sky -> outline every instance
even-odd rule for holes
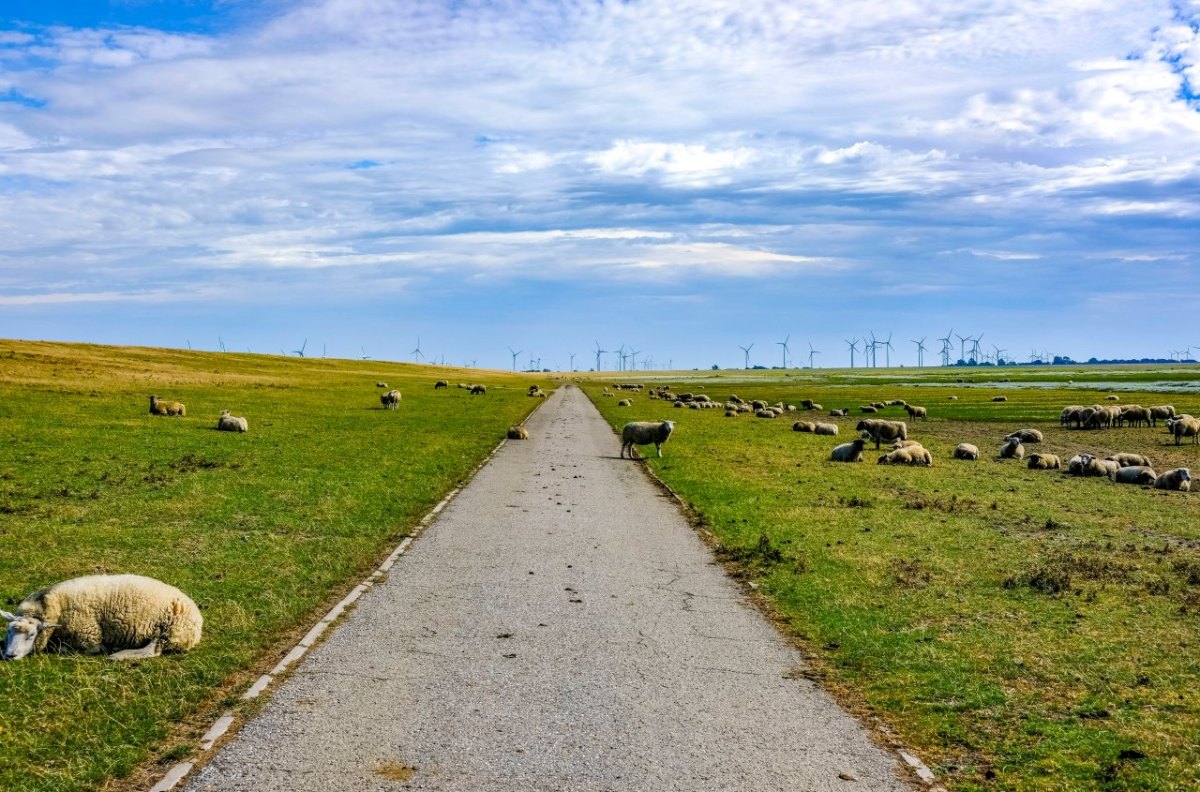
[[[1022,361],[1041,351],[1084,359],[1200,354],[1200,0],[991,0],[987,3],[812,0],[312,0],[5,0],[0,12],[0,337],[283,353],[391,360],[424,359],[499,368],[519,367],[578,368],[618,368],[616,350],[638,350],[637,367],[728,368],[750,365],[779,365],[788,339],[788,366],[847,367],[850,343],[871,334],[894,342],[876,361],[916,366],[922,337],[925,365],[940,363],[941,337],[981,336],[981,351]]]

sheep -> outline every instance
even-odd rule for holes
[[[1109,471],[1109,477],[1116,483],[1143,485],[1149,486],[1154,484],[1158,477],[1154,470],[1147,466],[1136,465],[1117,468]]]
[[[1122,408],[1118,418],[1118,425],[1123,425],[1127,422],[1131,427],[1136,427],[1142,425],[1151,426],[1151,413],[1150,409],[1137,405],[1130,405]]]
[[[698,402],[690,402],[686,404],[687,408],[694,410],[698,410],[702,409],[702,404]]]
[[[862,462],[862,454],[865,444],[865,439],[859,438],[851,442],[839,445],[834,448],[831,453],[831,461],[840,462]]]
[[[756,411],[764,409],[768,406],[766,401],[762,400],[752,400],[750,403],[752,409]]]
[[[906,401],[901,399],[893,399],[886,402],[885,403],[886,406],[896,406],[907,407],[908,405]]]
[[[904,439],[902,440],[898,439],[892,443],[891,448],[894,449],[910,447],[921,447],[922,445],[921,441]]]
[[[1029,469],[1043,470],[1054,469],[1062,469],[1061,461],[1058,455],[1042,453],[1032,453],[1029,457],[1027,465]]]
[[[859,408],[862,414],[872,414],[877,412],[879,409],[872,405],[864,405]]]
[[[921,419],[923,420],[927,420],[927,408],[919,406],[905,404],[904,409],[913,420]]]
[[[400,391],[393,389],[379,396],[383,409],[388,410],[397,410],[402,397]]]
[[[954,450],[952,455],[954,459],[968,460],[971,461],[978,460],[979,454],[979,450],[975,445],[968,443],[960,443]]]
[[[843,417],[848,415],[848,411],[841,409],[834,409],[829,411],[829,415],[832,417]]]
[[[955,401],[957,401],[959,397],[956,395],[952,395],[948,397],[948,400]]]
[[[475,384],[470,386],[469,394],[472,396],[477,395],[486,395],[487,389],[485,385],[479,384]]]
[[[1110,394],[1105,397],[1106,400],[1115,401],[1119,401],[1120,397],[1119,396],[1114,394]]]
[[[1069,405],[1061,409],[1060,416],[1060,426],[1065,426],[1072,422],[1080,411],[1081,411],[1085,408],[1081,405]]]
[[[755,411],[755,416],[759,418],[763,418],[772,419],[778,417],[778,413],[771,409],[764,409]]]
[[[91,654],[109,653],[110,660],[150,658],[164,652],[187,652],[201,640],[203,618],[196,604],[180,590],[158,580],[138,575],[119,575],[94,575],[65,580],[32,593],[19,604],[15,614],[0,610],[0,614],[8,623],[4,654],[6,660],[18,660],[35,651],[44,651],[51,647]]]
[[[753,408],[748,404],[739,404],[736,410],[740,413],[749,413],[754,412]]]
[[[1039,443],[1043,442],[1043,436],[1042,432],[1036,429],[1028,428],[1015,431],[1002,438],[1007,441],[1015,437],[1023,443]]]
[[[159,415],[181,417],[186,416],[186,409],[185,405],[177,401],[164,401],[154,394],[149,397],[150,403],[149,410],[151,415]]]
[[[996,396],[991,399],[992,402],[1008,402],[1008,396],[999,395],[1001,396]]]
[[[1119,465],[1110,460],[1100,460],[1089,454],[1082,454],[1079,475],[1087,477],[1108,477],[1112,472],[1120,469]]]
[[[244,432],[248,431],[248,420],[244,417],[240,417],[232,416],[229,410],[223,410],[218,421],[217,429],[221,431],[231,431]]]
[[[675,401],[673,404],[674,409],[675,408],[682,408],[685,406],[683,402],[679,401]]]
[[[1190,491],[1190,470],[1187,468],[1177,468],[1172,470],[1167,471],[1156,478],[1153,484],[1155,489],[1179,491]]]
[[[999,453],[1000,459],[1012,459],[1021,460],[1024,456],[1024,447],[1019,438],[1014,437],[1006,442],[1001,448]]]
[[[1075,475],[1082,475],[1083,469],[1083,455],[1079,454],[1076,454],[1069,459],[1064,469],[1064,473]]]
[[[632,407],[632,400],[628,399],[621,399],[617,404],[618,407]]]
[[[915,445],[895,449],[879,457],[876,464],[891,465],[903,464],[913,466],[932,466],[932,458],[928,450],[919,445]]]
[[[1175,417],[1176,413],[1175,407],[1171,405],[1159,405],[1150,408],[1151,426],[1157,427],[1157,419],[1169,419]]]
[[[387,388],[388,386],[386,382],[378,381],[376,383],[376,387],[379,388]]]
[[[515,425],[508,428],[506,435],[507,439],[518,440],[524,440],[529,438],[529,433],[525,426]]]
[[[793,431],[800,432],[807,432],[811,433],[815,431],[816,425],[814,422],[806,421],[796,421],[792,427]]]
[[[630,459],[634,459],[634,445],[640,445],[655,444],[658,456],[662,457],[661,448],[668,440],[672,433],[675,425],[673,421],[663,421],[659,422],[632,422],[625,424],[622,430],[622,436],[621,459],[628,449]]]
[[[739,415],[739,411],[735,409],[727,409],[725,412],[725,417],[735,417],[735,418]]]
[[[736,404],[740,404],[744,403],[742,399],[735,394],[731,394],[728,401]]]
[[[448,381],[444,380],[437,380],[434,386],[435,390],[449,387]],[[386,384],[383,386],[386,387]]]
[[[818,435],[829,436],[838,436],[839,428],[836,424],[821,422],[816,422],[814,429],[814,433]]]
[[[1124,467],[1139,466],[1149,467],[1153,464],[1146,456],[1132,453],[1118,453],[1106,457],[1106,460],[1116,461],[1118,466],[1124,468]]]
[[[863,419],[856,425],[856,430],[866,432],[875,443],[875,448],[879,450],[882,440],[890,441],[907,439],[907,427],[904,422],[875,419]]]
[[[1180,442],[1183,437],[1191,437],[1195,445],[1200,439],[1200,420],[1188,415],[1184,415],[1177,418],[1170,419],[1168,424],[1175,441],[1175,445],[1180,445]]]

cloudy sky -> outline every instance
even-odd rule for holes
[[[778,364],[786,336],[794,363],[837,366],[849,364],[846,339],[894,333],[892,363],[916,364],[915,339],[925,338],[929,365],[950,328],[1026,360],[1033,349],[1077,357],[1159,356],[1200,344],[1200,0],[991,0],[987,2],[840,0],[313,0],[4,0],[0,22],[0,337],[138,344],[277,353],[308,343],[307,354],[411,360],[413,347],[448,363],[509,367],[509,346],[549,367],[595,365],[594,347],[636,349],[657,367],[740,366],[751,342],[751,364]]]

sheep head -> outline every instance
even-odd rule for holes
[[[23,616],[19,617],[6,611],[0,611],[0,616],[8,622],[3,656],[5,660],[16,660],[26,657],[34,651],[39,633],[50,630],[58,626],[30,616]]]

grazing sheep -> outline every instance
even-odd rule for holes
[[[1043,435],[1041,431],[1030,428],[1025,428],[1006,435],[1003,439],[1007,441],[1015,437],[1023,443],[1039,443],[1043,442]]]
[[[383,409],[396,411],[402,398],[400,391],[393,389],[381,395],[380,399]]]
[[[1150,408],[1151,425],[1156,427],[1158,419],[1169,419],[1175,417],[1176,413],[1175,407],[1171,405],[1159,405]]]
[[[386,382],[378,381],[376,383],[376,387],[379,388],[386,388],[388,387]]]
[[[632,400],[628,399],[621,399],[617,404],[618,407],[628,407],[632,406]]]
[[[742,399],[735,394],[732,394],[727,400],[735,404],[740,404],[744,403]]]
[[[1000,458],[1021,460],[1024,456],[1024,447],[1019,438],[1012,438],[1005,443],[1001,448],[999,454]]]
[[[1121,467],[1110,471],[1109,476],[1115,483],[1119,483],[1152,486],[1157,479],[1157,475],[1153,469],[1147,466],[1137,465],[1133,466]]]
[[[821,422],[816,423],[813,432],[818,435],[829,436],[838,436],[839,428],[836,424]]]
[[[978,448],[974,445],[969,443],[960,443],[954,450],[952,456],[956,459],[969,460],[973,461],[978,460],[979,454]]]
[[[1187,468],[1178,468],[1167,471],[1156,478],[1153,485],[1155,489],[1171,490],[1178,491],[1190,491],[1190,470]]]
[[[640,445],[655,444],[658,456],[662,458],[661,449],[662,445],[666,443],[674,430],[674,421],[663,421],[659,422],[629,422],[622,428],[622,436],[621,459],[628,449],[630,459],[634,459],[634,445]]]
[[[1007,402],[1009,397],[1001,395],[1002,396],[996,396],[991,399],[991,401],[996,402]]]
[[[1029,469],[1045,470],[1052,469],[1061,469],[1062,465],[1059,457],[1053,454],[1039,453],[1032,453],[1029,457],[1027,465]]]
[[[469,394],[473,396],[476,395],[486,395],[487,389],[485,385],[479,384],[475,384],[470,386]]]
[[[217,429],[223,431],[231,431],[244,432],[248,431],[248,420],[244,417],[240,417],[232,416],[229,410],[223,410],[218,421]]]
[[[167,401],[161,400],[156,394],[149,397],[150,403],[149,410],[150,414],[159,415],[181,417],[186,416],[186,409],[185,405],[177,401]]]
[[[525,426],[515,425],[508,428],[506,435],[507,439],[520,440],[524,440],[529,438],[529,433]]]
[[[860,438],[848,443],[842,444],[835,447],[831,453],[831,461],[840,462],[862,462],[862,454],[866,441]]]
[[[1195,445],[1200,439],[1200,420],[1188,415],[1183,415],[1176,418],[1170,419],[1168,424],[1177,446],[1183,437],[1191,437]]]
[[[883,420],[884,419],[862,419],[856,427],[857,431],[866,432],[875,443],[878,450],[882,441],[907,440],[907,427],[904,422]]]
[[[1075,420],[1078,413],[1085,408],[1081,405],[1069,405],[1061,409],[1060,416],[1060,426],[1065,426]]]
[[[1146,456],[1133,453],[1118,453],[1106,457],[1106,460],[1116,461],[1119,467],[1123,467],[1140,466],[1149,467],[1153,464]]]
[[[0,610],[0,616],[8,622],[4,656],[8,660],[20,659],[35,651],[43,651],[51,647],[91,654],[110,653],[109,657],[116,660],[149,658],[164,652],[186,652],[201,640],[203,618],[195,603],[179,589],[152,578],[126,574],[85,576],[60,582],[30,594],[17,607],[15,614]]]
[[[904,409],[913,420],[921,419],[923,420],[927,420],[927,408],[919,406],[905,404]]]
[[[440,380],[435,383],[434,387],[436,391],[443,388],[449,388],[449,383],[445,380]],[[386,385],[383,386],[386,387]]]
[[[814,422],[804,421],[796,421],[792,427],[793,431],[800,432],[808,432],[810,433],[815,431],[816,425]]]
[[[932,466],[932,458],[928,450],[919,445],[915,445],[895,449],[879,457],[876,464],[891,465]]]

